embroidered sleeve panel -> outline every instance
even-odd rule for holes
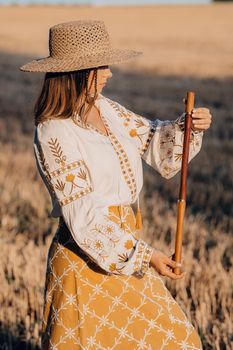
[[[134,275],[143,277],[149,267],[149,264],[153,250],[154,249],[141,239],[137,239],[135,228],[135,224],[129,223],[132,219],[131,213],[133,212],[131,208],[124,207],[120,218],[115,211],[115,214],[113,205],[113,210],[108,207],[109,213],[107,216],[108,222],[108,226],[112,222],[113,228],[116,223],[118,228],[123,228],[124,232],[123,242],[118,241],[118,244],[121,245],[120,251],[117,254],[116,258],[114,262],[110,262],[109,266],[109,270],[114,273],[128,275],[134,274]],[[127,222],[127,216],[130,219]],[[111,234],[113,231],[111,228]]]
[[[120,227],[120,224],[112,220],[106,213],[109,207],[100,206],[96,208],[97,199],[94,192],[87,197],[81,198],[79,202],[70,203],[74,206],[73,211],[78,214],[71,231],[75,240],[78,244],[85,252],[90,259],[109,274],[124,275],[133,275],[143,277],[149,267],[149,264],[153,248],[148,245],[145,241],[136,238],[133,233]],[[66,213],[69,207],[64,206],[63,210],[65,221],[68,222]]]
[[[75,153],[74,147],[70,150],[71,145],[64,140],[65,135],[57,135],[56,129],[51,130],[51,135],[48,133],[44,135],[41,140],[37,140],[35,144],[35,154],[38,155],[37,159],[47,181],[47,185],[55,196],[61,206],[66,205],[73,201],[74,201],[92,191],[93,191],[93,188],[91,180],[90,172],[85,162],[77,150]],[[53,137],[54,133],[56,136]]]
[[[184,114],[175,120],[168,121],[155,120],[153,123],[156,129],[153,137],[146,151],[142,157],[145,161],[155,169],[164,177],[168,179],[172,177],[181,169],[183,148],[184,130]],[[190,139],[189,152],[189,162],[197,155],[201,148],[203,135],[203,131],[201,132],[196,132],[192,130]]]

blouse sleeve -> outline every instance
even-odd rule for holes
[[[115,110],[123,125],[128,138],[130,138],[137,148],[142,158],[149,165],[161,174],[161,176],[168,179],[174,176],[181,168],[184,132],[185,112],[175,120],[150,120],[129,110],[115,101],[108,99],[109,103]],[[195,131],[191,129],[188,163],[197,155],[201,148],[203,135],[203,131]]]
[[[93,180],[94,174],[91,174],[86,161],[82,157],[78,147],[78,143],[75,137],[63,126],[61,122],[57,121],[54,125],[38,126],[35,133],[34,150],[39,170],[47,187],[51,188],[59,203],[64,220],[78,246],[85,252],[87,256],[109,274],[128,275],[134,274],[139,276],[143,276],[149,267],[149,263],[154,249],[141,239],[137,239],[133,235],[126,232],[116,223],[109,218],[108,207],[104,203],[104,199],[98,194],[93,185]]]

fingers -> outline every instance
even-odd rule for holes
[[[167,257],[165,261],[167,265],[171,267],[171,268],[180,267],[181,265],[181,263],[178,263],[171,259]]]
[[[210,114],[205,114],[201,113],[195,114],[197,113],[191,115],[192,117],[192,121],[194,121],[199,122],[203,120],[204,121],[211,121],[212,117]]]
[[[195,112],[193,113],[197,112],[198,114],[199,110],[201,112],[209,112],[211,111],[207,108],[203,107],[199,107],[197,108],[193,108],[192,112]]]
[[[181,269],[184,260],[182,256],[181,263],[176,262],[173,260],[175,257],[175,253],[168,258],[167,256],[166,262],[167,266],[164,266],[161,270],[162,273],[161,274],[165,276],[175,280],[180,279],[184,277],[185,277],[186,274],[187,273],[181,270],[181,272],[180,274],[176,274],[171,270],[174,269],[176,267],[180,267]]]
[[[186,272],[182,271],[181,266],[182,268],[182,263],[175,262],[171,257],[175,257],[173,253],[170,258],[161,252],[157,252],[156,257],[156,259],[154,259],[154,263],[151,265],[162,275],[168,277],[172,279],[179,279],[183,278],[186,274]],[[181,272],[180,274],[176,274],[172,271],[177,267],[179,267]]]
[[[195,126],[196,127],[207,125],[210,125],[210,123],[207,119],[206,121],[204,120],[200,120],[198,121],[193,121],[193,123]]]
[[[170,255],[169,258],[173,261],[175,262],[175,253],[174,253]],[[184,261],[184,257],[182,255],[181,259],[181,263],[185,262]]]
[[[192,124],[196,125],[195,126],[207,124],[209,125],[211,123],[211,119],[208,117],[202,116],[198,119],[194,118],[192,118]]]
[[[209,128],[210,124],[211,123],[193,123],[193,125],[192,129],[197,130],[202,129],[204,130]]]
[[[199,119],[207,121],[211,121],[212,120],[212,116],[209,109],[208,108],[204,108],[200,107],[201,108],[194,108],[191,113],[192,119],[196,121],[200,120]]]
[[[208,108],[201,107],[199,108],[194,108],[192,111],[191,115],[192,119],[191,128],[195,131],[202,131],[207,130],[210,126],[212,118],[212,116]]]
[[[182,278],[185,277],[186,273],[185,271],[184,273],[184,271],[179,274],[176,274],[172,272],[172,271],[167,268],[166,270],[166,267],[163,271],[163,275],[169,277],[174,280],[177,280]]]

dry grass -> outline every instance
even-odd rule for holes
[[[233,347],[232,318],[232,209],[233,194],[232,189],[232,164],[231,160],[233,140],[232,78],[208,77],[175,74],[171,67],[171,75],[138,73],[127,71],[115,71],[104,93],[108,96],[114,98],[134,111],[150,118],[173,119],[183,111],[182,100],[186,91],[191,89],[196,91],[196,105],[210,107],[214,118],[212,128],[205,133],[201,152],[189,165],[186,219],[185,223],[184,254],[187,278],[179,282],[166,281],[168,287],[190,318],[201,335],[205,350],[216,349],[229,350]],[[50,200],[35,167],[32,146],[32,106],[39,89],[42,77],[37,75],[23,74],[16,68],[31,58],[15,53],[1,54],[0,59],[0,103],[1,107],[0,116],[0,182],[1,204],[0,211],[1,255],[0,283],[1,287],[0,304],[0,349],[39,349],[39,341],[46,259],[49,245],[57,226],[56,220],[49,218]],[[179,175],[168,181],[162,178],[145,164],[144,180],[145,184],[142,195],[144,226],[144,239],[168,254],[173,252],[176,221],[176,201],[178,193]],[[60,11],[55,11],[56,18],[62,18]]]

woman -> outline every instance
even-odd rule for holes
[[[118,63],[141,54],[135,51],[114,49],[110,45],[108,34],[103,21],[76,21],[59,24],[50,28],[50,57],[32,61],[21,67],[23,71],[46,72],[43,87],[35,107],[35,129],[34,148],[38,169],[50,194],[53,207],[51,215],[59,218],[59,225],[48,252],[44,299],[44,308],[42,330],[42,350],[111,349],[202,349],[199,336],[165,286],[159,274],[175,279],[183,278],[185,274],[176,275],[171,271],[177,263],[139,237],[140,221],[139,194],[143,184],[142,158],[168,180],[180,170],[184,119],[183,115],[173,121],[151,121],[128,110],[118,103],[102,95],[103,86],[112,75],[109,65]],[[207,108],[197,108],[193,115],[189,162],[201,149],[203,133],[210,125],[211,116]],[[136,219],[131,205],[137,200],[138,207]]]

